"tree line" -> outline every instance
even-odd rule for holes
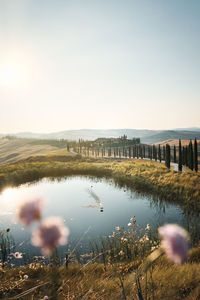
[[[193,143],[191,139],[188,145],[182,146],[180,139],[178,146],[171,146],[168,144],[162,146],[160,145],[148,145],[139,143],[140,140],[132,139],[132,145],[128,143],[128,145],[123,142],[116,147],[116,141],[112,142],[114,143],[109,145],[108,144],[106,139],[106,143],[101,143],[100,145],[94,142],[88,141],[80,141],[74,144],[73,145],[74,151],[83,155],[87,156],[102,157],[125,158],[133,158],[148,159],[163,162],[165,163],[166,167],[170,168],[171,161],[178,164],[178,170],[182,172],[183,166],[186,166],[192,170],[198,171],[198,147],[196,137]]]

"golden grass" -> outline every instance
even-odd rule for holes
[[[187,170],[182,173],[167,169],[164,164],[157,162],[133,159],[128,160],[101,159],[97,160],[88,158],[82,159],[77,155],[73,155],[71,156],[48,156],[40,157],[41,161],[39,163],[37,157],[33,157],[33,161],[28,162],[20,162],[13,164],[2,166],[0,170],[0,184],[1,188],[8,186],[12,186],[36,180],[45,177],[51,177],[77,175],[89,175],[99,177],[113,178],[117,184],[122,186],[124,185],[142,193],[147,193],[152,195],[184,206],[189,209],[200,210],[200,172],[197,173],[193,171]]]
[[[40,143],[40,140],[24,139],[13,139],[1,138],[0,141],[0,165],[5,164],[11,163],[28,158],[28,157],[38,155],[46,155],[50,154],[55,155],[65,155],[69,154],[67,150],[68,149],[59,149],[58,147],[51,145],[51,141],[50,140],[48,145],[48,141],[44,144]]]
[[[103,177],[112,178],[120,185],[125,185],[134,189],[139,192],[152,194],[184,206],[188,209],[200,210],[200,172],[196,173],[188,170],[182,173],[167,169],[164,165],[157,162],[143,160],[83,159],[75,155],[68,157],[68,162],[55,161],[58,159],[57,155],[49,156],[49,161],[28,161],[2,166],[0,170],[0,177],[1,187],[16,185],[45,177],[67,176],[74,175],[90,175],[98,177]],[[136,266],[135,262],[117,264],[117,269],[110,265],[105,266],[95,263],[84,267],[80,265],[72,265],[66,270],[64,266],[59,268],[54,268],[39,266],[29,266],[11,269],[0,270],[0,299],[8,299],[17,295],[34,287],[40,286],[21,298],[22,299],[42,299],[45,295],[49,295],[51,299],[74,299],[124,299],[120,277],[123,269],[123,282],[126,299],[138,299],[137,290],[135,283],[134,268],[136,271]],[[200,254],[200,247],[192,250],[188,262],[179,267],[171,264],[163,256],[153,265],[153,269],[146,274],[143,274],[140,279],[141,287],[144,299],[175,299],[198,300],[200,295],[200,274],[199,270]],[[29,276],[28,280],[23,280],[24,273]]]
[[[2,270],[0,274],[0,299],[8,299],[37,286],[37,288],[20,299],[42,299],[44,295],[48,295],[50,299],[58,300],[70,299],[109,299],[111,300],[124,299],[120,277],[121,276],[124,288],[124,293],[127,300],[138,299],[138,292],[135,280],[135,273],[138,269],[134,269],[133,263],[123,263],[115,265],[107,265],[105,269],[103,264],[93,263],[86,266],[74,264],[69,265],[67,270],[65,266],[57,267],[50,267],[32,264],[28,266]],[[178,300],[187,299],[199,299],[200,293],[200,274],[199,270],[200,254],[199,248],[197,249],[198,255],[198,261],[194,263],[189,262],[190,258],[184,265],[178,266],[171,263],[164,257],[160,257],[158,261],[154,263],[151,269],[146,273],[141,275],[140,280],[141,288],[143,299],[170,300],[174,299]],[[25,274],[29,276],[27,280],[22,279]]]

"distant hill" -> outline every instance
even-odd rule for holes
[[[152,135],[147,136],[141,139],[142,142],[151,144],[160,142],[168,140],[179,139],[185,140],[197,138],[198,139],[200,139],[200,130],[198,131],[180,131],[170,130],[166,130],[158,133],[155,133]]]
[[[197,131],[198,132],[199,131],[200,133],[200,127],[190,127],[188,128],[177,128],[173,130],[178,131]]]
[[[171,145],[169,146],[174,146],[178,147],[179,145],[179,139],[170,139],[172,140],[168,140],[156,143],[156,145],[161,144],[159,145],[163,146],[167,144]],[[186,146],[189,145],[190,141],[189,139],[187,140],[181,140],[181,144],[182,146]],[[200,150],[200,140],[197,140],[198,146],[199,152]],[[193,145],[194,144],[194,140],[192,140]]]
[[[151,144],[161,142],[166,140],[175,139],[194,139],[195,137],[200,140],[200,128],[192,128],[169,130],[153,130],[141,129],[143,130],[137,129],[108,129],[104,130],[102,129],[91,129],[69,130],[63,131],[50,133],[46,134],[47,133],[38,133],[26,132],[11,134],[19,138],[23,138],[46,139],[61,139],[76,140],[80,139],[89,140],[94,140],[98,138],[104,137],[108,138],[112,137],[116,138],[125,134],[130,139],[134,137],[140,137],[142,143],[146,143]],[[1,133],[0,137],[3,136]]]

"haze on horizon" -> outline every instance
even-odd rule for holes
[[[200,1],[196,0],[129,0],[125,1],[119,0],[42,0],[1,0],[0,8],[0,133],[12,133],[25,131],[38,132],[53,132],[71,129],[89,128],[96,129],[117,128],[154,129],[168,129],[186,127],[200,127],[199,113],[200,109],[200,86],[199,82],[200,74],[200,20],[199,16],[200,8]]]

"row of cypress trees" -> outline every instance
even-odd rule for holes
[[[170,147],[169,143],[164,146],[158,145],[159,146],[153,145],[148,145],[140,144],[131,146],[119,147],[100,147],[95,148],[91,147],[77,147],[76,151],[85,155],[86,157],[91,155],[97,157],[101,156],[102,157],[106,157],[104,156],[118,158],[124,157],[127,158],[147,158],[151,160],[160,161],[164,161],[166,166],[166,167],[170,168],[171,161],[178,164],[178,170],[182,172],[183,165],[187,166],[192,170],[198,171],[198,153],[197,142],[196,137],[193,144],[191,139],[189,145],[181,147],[181,140],[179,140],[178,153],[177,152],[177,146]]]
[[[191,139],[189,145],[185,146],[182,147],[181,142],[181,140],[179,140],[179,154],[178,167],[179,171],[182,171],[182,166],[184,165],[188,167],[192,170],[198,171],[198,150],[197,141],[195,137],[194,144],[194,146]]]

